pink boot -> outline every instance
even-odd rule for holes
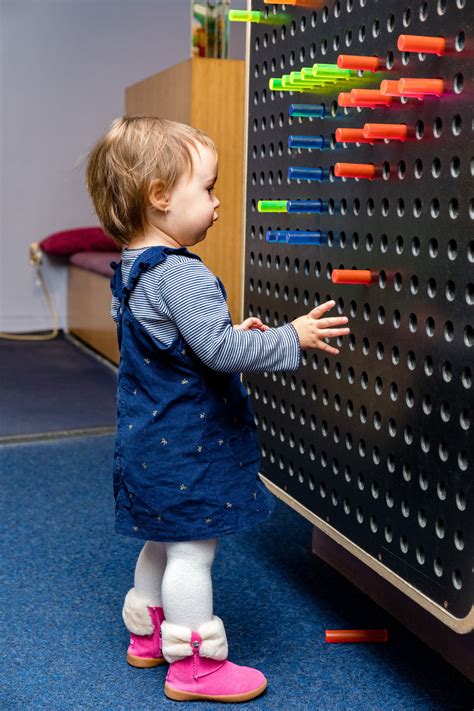
[[[186,627],[169,623],[165,621],[162,626],[163,652],[165,657],[170,663],[164,689],[165,694],[168,698],[181,701],[206,700],[226,702],[241,702],[250,700],[262,694],[268,684],[264,675],[256,669],[237,665],[227,660],[227,642],[223,622],[215,615],[211,622],[205,623],[199,627],[198,631],[192,631]]]
[[[154,667],[167,663],[162,653],[161,630],[161,625],[164,619],[163,607],[148,605],[144,598],[138,596],[133,587],[126,596],[123,611],[123,618],[126,626],[130,633],[130,645],[127,651],[127,662],[132,666],[142,668]]]

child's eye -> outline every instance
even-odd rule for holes
[[[206,190],[210,193],[208,194],[211,194],[213,192],[214,188],[215,187],[211,187]]]

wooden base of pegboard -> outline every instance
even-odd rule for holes
[[[313,530],[312,547],[313,553],[333,567],[364,593],[388,612],[426,644],[438,653],[448,662],[474,683],[474,633],[458,634],[435,618],[356,558],[322,531],[315,526]]]
[[[313,551],[340,572],[385,609],[468,678],[474,682],[474,649],[473,608],[466,618],[459,620],[412,587],[380,562],[369,555],[325,521],[321,519],[261,473],[260,478],[270,491],[314,525]]]

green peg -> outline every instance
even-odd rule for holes
[[[274,91],[284,91],[288,90],[287,88],[283,86],[282,79],[280,78],[271,78],[269,81],[269,88]]]
[[[285,74],[281,78],[283,87],[289,89],[294,88],[298,89],[302,89],[303,87],[308,86],[308,83],[300,80],[299,81],[290,75]]]
[[[287,213],[287,200],[260,200],[257,204],[257,209],[259,213]]]
[[[347,80],[357,76],[357,71],[341,69],[335,64],[324,64],[318,63],[313,65],[312,70],[313,76],[319,78],[325,77],[338,80]]]

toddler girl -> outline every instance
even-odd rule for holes
[[[175,700],[215,700],[240,702],[259,696],[268,684],[262,672],[227,661],[227,639],[222,620],[213,614],[211,569],[219,537],[253,527],[271,515],[274,499],[259,479],[259,444],[251,406],[240,372],[291,371],[298,369],[302,349],[318,348],[337,355],[338,351],[322,339],[348,334],[347,317],[320,318],[335,305],[332,300],[280,328],[269,328],[255,317],[233,327],[228,310],[224,286],[189,249],[203,240],[218,216],[219,201],[213,192],[218,168],[216,147],[206,134],[183,124],[157,118],[125,117],[116,120],[91,152],[87,166],[87,185],[102,226],[124,251],[112,279],[112,316],[116,319],[121,357],[118,373],[117,426],[113,481],[116,504],[116,532],[146,541],[136,564],[134,586],[126,596],[122,616],[131,635],[127,658],[132,667],[150,667],[169,662],[164,694]]]

